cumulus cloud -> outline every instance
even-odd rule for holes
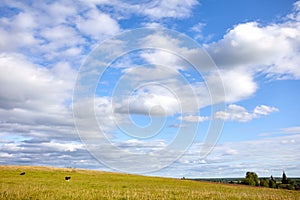
[[[163,31],[157,31],[157,32],[146,37],[141,41],[141,46],[149,47],[154,48],[154,50],[146,52],[142,55],[149,63],[154,64],[159,64],[163,65],[170,66],[177,69],[183,69],[183,70],[192,65],[198,69],[202,73],[209,71],[216,68],[214,63],[208,53],[198,44],[184,36],[179,38],[172,33],[166,33]]]
[[[278,111],[278,109],[274,107],[270,107],[265,105],[256,106],[253,111],[254,112],[248,112],[244,107],[234,104],[230,104],[232,105],[229,105],[227,110],[225,111],[221,111],[217,112],[214,114],[214,118],[219,119],[232,121],[245,122],[251,121],[252,119],[257,118],[264,115],[269,115],[270,113]]]
[[[48,69],[41,67],[36,66],[30,62],[23,56],[16,54],[1,54],[0,61],[0,69],[1,73],[0,78],[1,84],[0,88],[1,92],[1,108],[7,109],[20,108],[24,108],[28,109],[37,110],[43,109],[51,107],[51,105],[62,102],[67,98],[65,91],[70,89],[70,85],[63,80],[56,79],[56,77]],[[71,72],[71,69],[67,69],[67,70]],[[66,85],[69,88],[65,88]]]
[[[124,103],[121,108],[116,108],[116,110],[115,111],[123,113],[138,114],[149,115],[171,115],[171,116],[178,112],[180,112],[180,108],[178,104],[177,99],[172,94],[168,96],[168,93],[161,93],[164,95],[159,95],[159,92],[155,94],[156,93],[148,93],[143,92],[131,97],[128,103],[128,107],[124,107]]]
[[[224,101],[224,97],[221,95],[224,95],[222,91],[224,87],[225,93],[225,98],[227,102],[237,102],[241,100],[246,99],[252,96],[256,91],[258,86],[257,85],[254,80],[253,75],[244,70],[218,70],[220,71],[213,72],[209,74],[205,77],[206,82],[208,83],[210,87],[208,88],[210,91],[214,91],[214,93],[213,93],[216,97],[216,102]],[[219,75],[221,77],[222,81],[222,83],[218,82]]]
[[[177,113],[197,113],[199,108],[198,102],[199,100],[196,95],[196,91],[190,83],[186,81],[182,74],[170,67],[156,66],[152,67],[136,67],[128,68],[123,71],[124,73],[117,83],[118,85],[115,90],[115,111],[121,113],[128,113],[148,115],[151,114],[153,115],[172,116]]]
[[[260,105],[262,106],[256,106],[253,112],[253,114],[257,116],[264,115],[269,115],[270,113],[279,111],[278,109],[274,107],[270,107],[265,105]]]
[[[24,2],[7,2],[3,3],[9,7],[17,9],[16,13],[11,17],[4,16],[0,18],[0,27],[1,44],[0,51],[6,52],[9,51],[17,51],[20,47],[32,53],[31,59],[41,62],[46,60],[53,62],[60,60],[66,59],[72,64],[76,63],[77,68],[83,57],[82,54],[86,54],[85,50],[94,48],[91,42],[96,39],[100,41],[119,32],[120,28],[118,22],[108,14],[100,12],[96,6],[88,5],[83,2],[73,2],[57,1],[49,3],[45,2],[34,3],[30,7]],[[75,59],[70,56],[76,56]]]
[[[184,68],[184,62],[177,56],[168,52],[161,51],[159,50],[152,50],[154,51],[150,51],[142,53],[141,56],[143,58],[148,62],[152,64],[159,64],[163,66],[170,66],[173,68],[181,69]]]
[[[221,67],[218,71],[213,65],[213,64],[206,52],[201,50],[184,48],[179,40],[163,34],[154,34],[147,37],[143,40],[143,43],[155,47],[165,47],[172,50],[172,52],[158,50],[154,50],[143,52],[141,55],[146,61],[152,64],[169,66],[175,69],[179,72],[183,72],[189,69],[191,63],[202,63],[197,69],[201,74],[206,84],[199,83],[201,84],[194,83],[193,86],[197,92],[197,96],[201,99],[200,105],[203,107],[208,105],[217,103],[226,101],[231,103],[240,101],[241,100],[249,98],[254,95],[258,88],[258,86],[254,79],[256,72],[249,68],[243,66],[228,68]],[[214,97],[213,102],[211,102],[210,96],[215,96]],[[221,77],[222,83],[220,80]]]
[[[17,48],[26,46],[30,46],[39,44],[40,40],[39,39],[34,37],[33,32],[34,28],[36,28],[37,24],[34,19],[36,17],[29,13],[21,12],[12,18],[0,18],[0,26],[1,24],[0,33],[1,40],[0,43],[0,50],[1,52],[8,51],[13,51],[17,50]]]
[[[262,72],[271,77],[280,78],[290,78],[299,79],[300,75],[299,66],[299,60],[298,51],[300,43],[299,37],[300,31],[299,21],[296,16],[293,21],[289,20],[281,23],[263,26],[257,22],[251,22],[239,24],[232,29],[219,41],[206,45],[205,45],[208,51],[218,66],[224,68],[244,68],[251,72]],[[293,14],[297,15],[298,11]]]
[[[76,37],[77,34],[75,30],[71,27],[63,25],[58,25],[60,26],[57,26],[49,28],[45,28],[45,29],[41,31],[40,35],[50,42],[56,42],[60,43],[61,46],[63,46],[71,42],[78,44],[79,41],[74,41],[74,39],[78,39]],[[69,40],[66,39],[68,38]]]
[[[94,9],[89,11],[84,15],[86,16],[81,17],[77,20],[76,25],[81,32],[90,36],[94,39],[103,39],[104,37],[111,36],[119,32],[120,28],[118,22],[110,17],[108,14],[102,13],[97,10]]]

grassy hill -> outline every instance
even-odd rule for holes
[[[251,199],[255,200],[262,199],[264,200],[269,199],[275,200],[290,199],[300,200],[300,192],[295,191],[281,190],[243,186],[239,185],[232,185],[175,179],[167,178],[151,177],[96,171],[58,168],[42,167],[8,166],[0,166],[0,183],[1,187],[0,194],[0,199],[93,199],[163,199]],[[65,176],[71,176],[70,182],[65,181]],[[25,172],[25,175],[20,175],[21,172]]]

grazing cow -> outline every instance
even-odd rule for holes
[[[66,176],[65,179],[67,181],[68,181],[72,178],[70,176]]]
[[[23,173],[20,173],[20,175],[25,175],[25,172],[21,172]]]

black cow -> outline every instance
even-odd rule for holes
[[[66,176],[65,179],[67,181],[68,181],[72,178],[70,176]]]
[[[20,173],[20,175],[25,175],[25,172],[21,172],[23,173]]]

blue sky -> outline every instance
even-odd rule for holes
[[[223,177],[244,176],[247,171],[255,171],[260,176],[280,176],[284,169],[288,176],[299,176],[300,111],[300,96],[298,91],[300,87],[300,1],[284,0],[270,1],[247,0],[243,1],[233,0],[224,1],[214,0],[202,1],[190,0],[120,1],[116,0],[72,1],[4,1],[0,5],[0,165],[40,165],[94,169],[173,177]],[[209,155],[203,155],[206,144],[211,144]]]

